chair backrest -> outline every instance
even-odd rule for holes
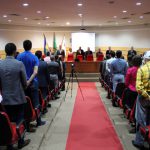
[[[25,119],[28,121],[32,121],[36,120],[36,116],[35,111],[31,102],[31,99],[27,96],[26,95],[27,104],[26,102],[25,109]]]
[[[0,145],[2,146],[6,145],[11,144],[12,139],[13,135],[12,136],[13,133],[12,132],[11,123],[8,116],[5,112],[0,112]]]
[[[42,94],[41,90],[40,89],[38,90],[39,94],[39,102],[42,108],[42,112],[46,107],[46,105],[43,97]]]
[[[122,98],[122,95],[125,89],[125,83],[118,83],[116,89],[115,94],[120,98]]]
[[[70,62],[74,61],[74,57],[73,54],[68,54],[67,61],[71,61]]]
[[[83,56],[81,55],[77,55],[77,58],[80,62],[83,61]]]
[[[97,57],[97,61],[103,61],[104,59],[104,55],[102,54]]]
[[[87,55],[87,61],[93,61],[93,55]]]

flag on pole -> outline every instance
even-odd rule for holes
[[[49,47],[46,40],[45,34],[43,34],[44,36],[44,52],[45,56],[46,54],[49,50]]]
[[[63,49],[66,54],[66,41],[65,36],[64,34],[61,45],[62,49],[62,51]]]
[[[55,33],[54,31],[53,36],[53,51],[56,52],[57,48],[56,40]]]

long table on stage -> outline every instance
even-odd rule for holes
[[[66,73],[70,73],[71,71],[71,65],[74,64],[75,71],[79,73],[99,73],[99,68],[100,62],[98,61],[91,61],[93,62],[87,61],[84,61],[80,62],[66,62]]]

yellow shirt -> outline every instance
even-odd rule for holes
[[[150,92],[150,61],[147,62],[147,63],[138,69],[136,81],[136,89],[138,93],[145,97],[149,97],[150,99],[150,95],[147,93]]]

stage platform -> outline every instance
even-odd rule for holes
[[[70,73],[71,71],[71,64],[74,64],[75,71],[78,73],[99,73],[99,68],[100,62],[98,61],[94,61],[92,62],[88,61],[85,61],[81,62],[66,62],[66,73]]]

